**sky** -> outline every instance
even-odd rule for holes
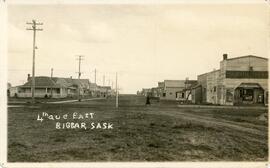
[[[94,69],[97,69],[97,84],[103,85],[103,75],[105,75],[105,85],[115,83],[115,74],[118,73],[120,93],[135,93],[143,88],[157,87],[157,82],[167,79],[176,80],[197,79],[197,75],[217,69],[222,58],[223,53],[227,53],[229,58],[247,55],[254,55],[264,57],[268,57],[267,41],[269,37],[269,10],[266,4],[196,4],[191,4],[79,4],[65,5],[61,4],[47,5],[18,5],[14,4],[8,6],[8,81],[14,86],[23,84],[27,78],[27,74],[31,74],[32,62],[32,49],[33,31],[26,31],[26,22],[36,19],[45,25],[38,26],[44,30],[37,32],[36,41],[36,76],[50,76],[52,67],[54,71],[54,76],[78,78],[78,66],[77,55],[84,55],[81,65],[82,74],[81,78],[87,78],[94,83]]]

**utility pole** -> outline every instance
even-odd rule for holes
[[[116,87],[115,85],[116,91],[116,108],[118,108],[118,82],[117,84],[118,80],[118,76],[116,72]]]
[[[52,86],[50,90],[51,95],[51,99],[53,96],[53,92],[52,88],[53,90]],[[51,81],[53,77],[53,68],[51,68]]]
[[[36,42],[36,31],[41,31],[44,29],[38,28],[37,29],[37,25],[43,25],[43,23],[36,22],[36,20],[32,20],[32,22],[28,22],[25,24],[32,25],[32,27],[30,28],[25,29],[28,30],[32,30],[33,32],[33,55],[32,70],[32,82],[31,86],[32,100],[32,104],[35,103],[35,50],[37,49]]]
[[[81,59],[85,56],[79,55],[78,56],[77,61],[78,59],[79,67],[78,66],[79,70],[77,73],[78,73],[78,101],[81,101],[80,96],[80,84],[81,70],[81,61],[84,59]]]
[[[105,75],[103,75],[103,86],[105,86]]]
[[[96,68],[95,70],[95,85],[96,83]]]

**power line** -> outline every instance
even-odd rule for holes
[[[37,20],[32,20],[32,22],[28,22],[25,24],[32,25],[32,28],[28,28],[25,30],[29,30],[33,31],[33,55],[32,70],[32,82],[31,86],[32,98],[32,103],[36,102],[35,101],[35,50],[37,49],[36,42],[36,31],[43,31],[43,29],[39,28],[37,28],[37,25],[42,25],[44,24],[36,21]]]

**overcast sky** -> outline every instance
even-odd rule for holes
[[[76,55],[80,54],[85,56],[82,62],[82,78],[89,78],[92,83],[94,79],[94,69],[97,68],[97,83],[102,85],[102,76],[105,75],[107,85],[109,80],[115,80],[115,72],[119,72],[119,81],[122,93],[134,93],[142,88],[153,87],[157,86],[157,82],[166,79],[196,79],[198,75],[219,68],[219,63],[222,59],[222,53],[228,53],[228,58],[252,54],[263,57],[267,57],[267,43],[269,19],[269,10],[267,6],[262,4],[222,4],[207,4],[141,5],[90,5],[10,5],[8,9],[8,79],[13,86],[21,84],[26,81],[27,73],[31,74],[32,60],[32,31],[26,31],[26,22],[35,19],[44,23],[41,27],[45,30],[37,33],[36,76],[50,76],[50,69],[54,67],[54,76],[77,78],[78,64],[76,60]]]

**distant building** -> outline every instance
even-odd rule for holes
[[[57,98],[74,97],[79,95],[79,93],[81,97],[86,96],[90,94],[90,83],[88,79],[77,79],[67,78],[53,77],[53,78],[45,76],[38,76],[36,77],[35,78],[35,97],[45,98],[48,97]],[[17,97],[30,97],[32,96],[31,89],[32,82],[32,78],[28,75],[28,77],[27,82],[23,85],[17,87]]]
[[[10,88],[12,87],[11,83],[7,83],[7,96],[10,97]]]
[[[182,91],[184,88],[185,90],[185,80],[164,80],[164,86],[162,90],[163,90],[163,92],[160,98],[162,100],[176,100],[177,98],[177,92]]]
[[[95,83],[90,83],[90,87],[89,92],[90,90],[90,95],[93,97],[97,97],[97,95],[100,95],[100,91],[97,84]]]
[[[103,97],[110,97],[112,93],[112,91],[111,86],[100,86],[100,96]]]
[[[17,97],[18,96],[18,92],[19,88],[16,86],[14,87],[10,87],[8,90],[8,97]]]
[[[154,87],[152,88],[151,89],[151,95],[149,96],[154,97],[160,97],[159,90],[159,88],[158,87]]]
[[[141,92],[141,95],[146,96],[153,94],[151,92],[151,88],[143,88]]]
[[[12,87],[11,83],[8,82],[7,85],[7,89],[11,88]]]
[[[165,87],[164,82],[158,82],[157,93],[158,98],[159,97],[163,96],[164,90],[164,85]]]
[[[177,96],[175,97],[177,97],[176,100],[187,103],[191,103],[192,99],[192,87],[196,86],[197,84],[197,80],[190,80],[186,79],[185,82],[185,88],[177,92],[176,93]]]
[[[196,103],[206,103],[226,105],[254,104],[268,104],[268,59],[266,58],[250,55],[244,56],[228,59],[227,54],[223,54],[223,59],[220,63],[220,69],[209,72],[198,76],[198,85],[194,87],[192,92],[194,97],[200,98],[201,99],[192,100]],[[200,92],[202,96],[198,96],[198,92]]]

